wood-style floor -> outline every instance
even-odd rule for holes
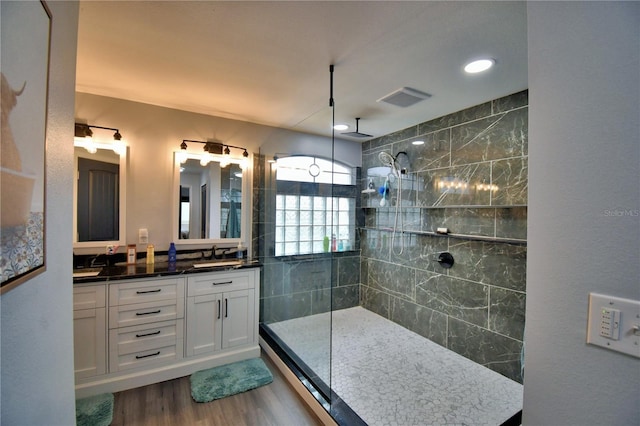
[[[121,392],[115,394],[113,421],[112,426],[128,425],[137,426],[185,426],[194,425],[203,426],[208,425],[223,426],[227,425],[238,426],[248,425],[263,426],[318,426],[322,424],[284,378],[268,357],[263,355],[262,358],[275,378],[271,384],[243,393],[207,403],[197,403],[192,400],[190,392],[189,376]]]

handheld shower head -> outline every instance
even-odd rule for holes
[[[383,165],[393,167],[395,161],[394,157],[390,154],[384,151],[381,151],[378,156],[378,157],[380,161]]]
[[[379,153],[378,158],[381,163],[385,166],[387,166],[391,168],[393,172],[394,175],[399,176],[399,171],[396,162],[395,158],[390,154],[384,151],[383,151]]]

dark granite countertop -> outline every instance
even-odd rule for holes
[[[157,262],[153,264],[117,265],[96,268],[73,269],[73,273],[94,272],[98,272],[98,275],[88,276],[73,276],[73,284],[79,284],[96,282],[113,281],[127,279],[157,277],[221,271],[260,267],[261,265],[258,261],[247,259],[242,259],[240,264],[234,265],[216,265],[204,267],[195,267],[194,264],[199,263],[203,263],[203,261],[185,260],[179,261],[172,264],[165,262]],[[232,259],[226,259],[219,262],[227,262]],[[208,263],[215,263],[214,260]]]

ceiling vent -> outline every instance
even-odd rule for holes
[[[383,102],[391,104],[396,106],[403,107],[407,107],[419,102],[425,99],[428,99],[432,95],[407,87],[403,87],[377,100],[377,102]]]

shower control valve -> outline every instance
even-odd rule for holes
[[[452,255],[448,252],[444,252],[439,254],[436,260],[442,267],[448,269],[452,267],[454,263],[454,259]]]

